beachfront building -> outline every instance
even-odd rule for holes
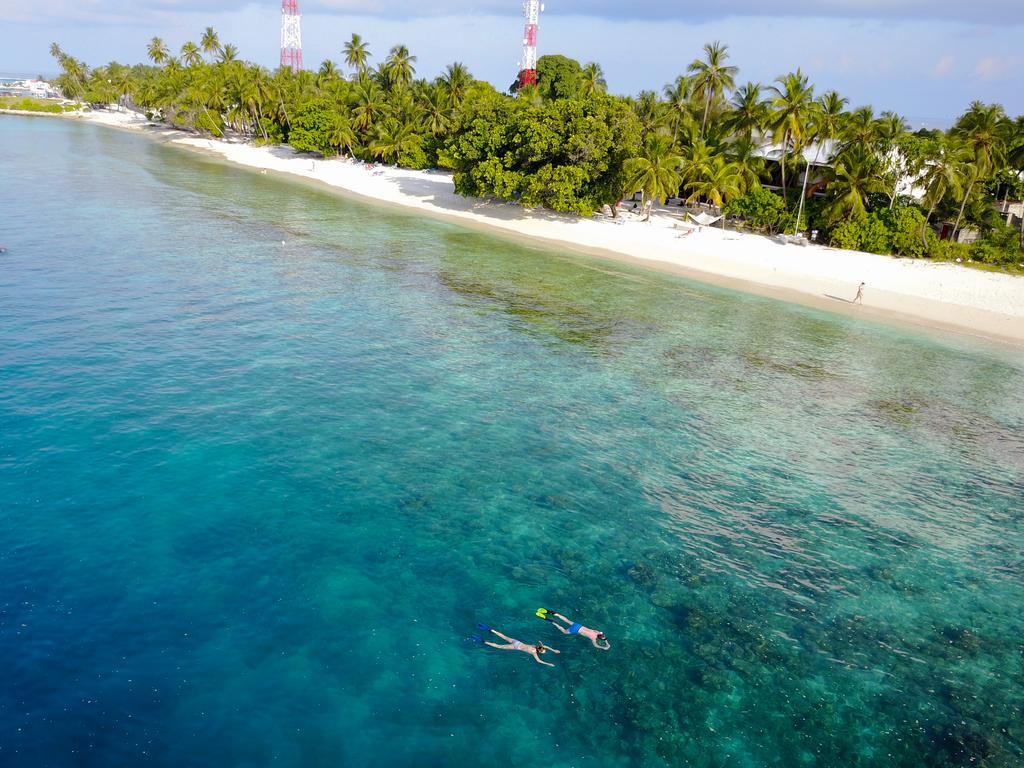
[[[59,98],[60,94],[57,88],[45,81],[36,79],[9,79],[0,79],[0,96],[6,96],[27,97],[44,99],[51,98]]]

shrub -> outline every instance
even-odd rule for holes
[[[891,251],[898,255],[915,258],[920,258],[924,256],[926,251],[926,246],[921,234],[925,224],[925,216],[915,207],[898,207],[891,209],[885,209],[876,214],[885,225],[889,233]]]
[[[831,231],[831,244],[836,247],[880,254],[893,254],[918,258],[924,256],[928,250],[921,235],[924,224],[924,217],[916,207],[896,207],[873,212],[867,216],[842,222]],[[928,229],[926,236],[934,241],[934,234]]]
[[[422,147],[417,146],[402,153],[397,160],[400,167],[416,170],[421,170],[430,166],[428,159],[427,154]]]
[[[21,98],[0,98],[0,108],[21,111],[54,114],[60,114],[65,111],[62,105],[58,102],[37,99],[29,97],[23,97]]]
[[[275,121],[264,118],[259,121],[256,131],[257,143],[270,145],[285,143],[286,137],[282,126]],[[266,138],[263,137],[266,133]]]
[[[334,143],[340,123],[341,118],[334,110],[333,106],[327,99],[316,99],[302,106],[296,113],[288,139],[291,146],[299,152],[317,152],[327,157],[337,154],[337,148]]]
[[[1000,222],[999,226],[992,228],[983,239],[971,245],[971,258],[982,263],[998,265],[1014,265],[1024,261],[1020,245],[1020,234],[1016,229]]]
[[[862,241],[862,227],[861,222],[854,220],[849,220],[841,223],[832,229],[831,233],[830,242],[833,247],[850,250],[860,250]]]
[[[862,224],[861,249],[867,252],[884,255],[888,255],[893,252],[892,239],[890,230],[877,214],[871,214]]]
[[[964,262],[971,258],[971,248],[969,245],[935,238],[929,243],[928,257],[937,261],[953,261],[959,258]]]
[[[795,223],[794,216],[787,211],[782,198],[768,190],[759,186],[752,189],[746,196],[727,202],[723,208],[723,213],[727,216],[733,216],[742,218],[754,229],[765,231],[771,234],[792,227]]]
[[[197,114],[194,122],[194,126],[196,130],[207,132],[217,137],[223,136],[224,128],[220,115],[212,112],[203,111]]]

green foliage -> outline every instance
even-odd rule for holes
[[[971,245],[971,259],[978,262],[995,265],[1017,265],[1024,262],[1024,254],[1021,249],[1020,231],[1001,222],[998,226],[987,232],[983,239]]]
[[[848,250],[860,250],[863,242],[863,225],[861,221],[852,219],[842,222],[832,229],[831,233],[830,242],[833,247]]]
[[[468,109],[439,157],[443,164],[453,169],[456,191],[467,196],[494,196],[519,202],[528,207],[545,206],[557,211],[590,215],[602,205],[617,203],[626,188],[625,162],[639,150],[639,124],[626,102],[603,95],[587,98],[554,100],[537,106],[524,100],[513,101],[500,97],[490,98]]]
[[[274,121],[265,118],[257,121],[257,142],[270,145],[286,143],[287,138],[283,126]]]
[[[64,105],[58,101],[36,99],[28,97],[17,98],[15,97],[0,97],[0,109],[51,114],[60,114],[74,110],[74,106]]]
[[[583,86],[584,80],[584,73],[583,68],[578,61],[561,55],[546,55],[538,58],[537,69],[538,88],[543,98],[549,100],[573,98],[579,94]]]
[[[289,144],[299,152],[316,152],[328,157],[338,154],[338,146],[334,141],[342,121],[333,104],[325,99],[316,99],[302,106],[295,114],[289,135]]]
[[[431,164],[427,153],[423,146],[418,145],[409,148],[402,152],[399,156],[397,164],[402,167],[415,170],[420,170],[428,168]]]
[[[848,101],[833,91],[815,99],[815,87],[800,70],[778,78],[773,88],[750,82],[736,88],[736,69],[728,64],[728,47],[716,42],[660,93],[649,89],[631,100],[608,96],[600,65],[551,54],[538,61],[538,84],[511,98],[474,79],[462,64],[452,64],[432,82],[416,78],[416,58],[404,45],[395,45],[375,67],[370,47],[356,34],[343,46],[348,78],[329,60],[315,73],[281,68],[273,72],[238,59],[238,49],[207,28],[200,37],[172,50],[158,37],[146,46],[151,65],[90,67],[53,45],[50,50],[61,70],[56,82],[67,98],[104,108],[113,104],[178,128],[221,136],[233,133],[261,143],[289,142],[296,150],[332,155],[338,152],[413,168],[450,167],[459,194],[497,198],[584,215],[640,189],[650,201],[675,195],[708,200],[762,232],[793,231],[799,210],[800,226],[824,232],[835,245],[912,257],[957,258],[999,266],[1020,263],[1019,234],[1005,228],[993,202],[1024,195],[1024,119],[1011,120],[998,105],[972,104],[952,130],[908,132],[904,119],[888,112],[877,117],[869,106],[847,112]],[[948,222],[980,230],[983,240],[971,247],[938,243],[930,226]],[[6,100],[4,107],[56,113],[68,107],[33,100]],[[911,182],[926,193],[919,209],[905,196]],[[804,157],[815,146],[839,147],[833,156]],[[778,144],[770,161],[756,136]],[[769,180],[782,185],[782,198],[760,187]],[[798,173],[807,164],[815,166],[802,185]]]
[[[830,232],[830,242],[834,247],[887,255],[892,254],[916,258],[924,257],[927,249],[921,234],[924,227],[924,217],[917,208],[897,207],[892,209],[883,209],[861,217],[848,219],[835,226]]]
[[[754,229],[772,234],[785,230],[793,225],[795,217],[786,210],[785,204],[780,196],[759,186],[750,190],[745,196],[726,203],[722,210],[724,214],[731,217],[740,217]]]
[[[954,261],[958,259],[964,262],[968,261],[971,257],[972,248],[968,245],[947,240],[941,240],[935,238],[930,241],[928,251],[928,257],[937,261]]]
[[[918,208],[897,206],[892,209],[884,209],[872,215],[878,219],[888,232],[890,253],[906,257],[919,258],[925,255],[926,247],[921,237],[921,233],[924,226],[924,216]]]
[[[209,133],[215,136],[219,136],[223,135],[224,129],[224,125],[219,116],[207,111],[202,111],[197,114],[192,122],[194,129]]]

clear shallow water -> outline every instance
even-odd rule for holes
[[[1024,762],[1024,360],[1014,354],[931,339],[576,257],[559,256],[226,167],[129,135],[51,120],[0,119],[0,199],[5,217],[0,280],[0,764],[43,766],[462,765],[487,761],[520,766],[1016,766]],[[554,670],[464,642],[481,620],[525,641],[544,639],[563,651]],[[607,631],[614,651],[604,655],[562,637],[531,615],[543,604]]]

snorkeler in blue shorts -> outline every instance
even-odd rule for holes
[[[606,651],[610,649],[610,645],[604,633],[584,626],[578,622],[574,622],[561,614],[542,608],[537,611],[537,616],[548,621],[562,633],[568,635],[580,635],[590,640],[595,648]],[[568,627],[563,627],[557,620],[565,623]]]

